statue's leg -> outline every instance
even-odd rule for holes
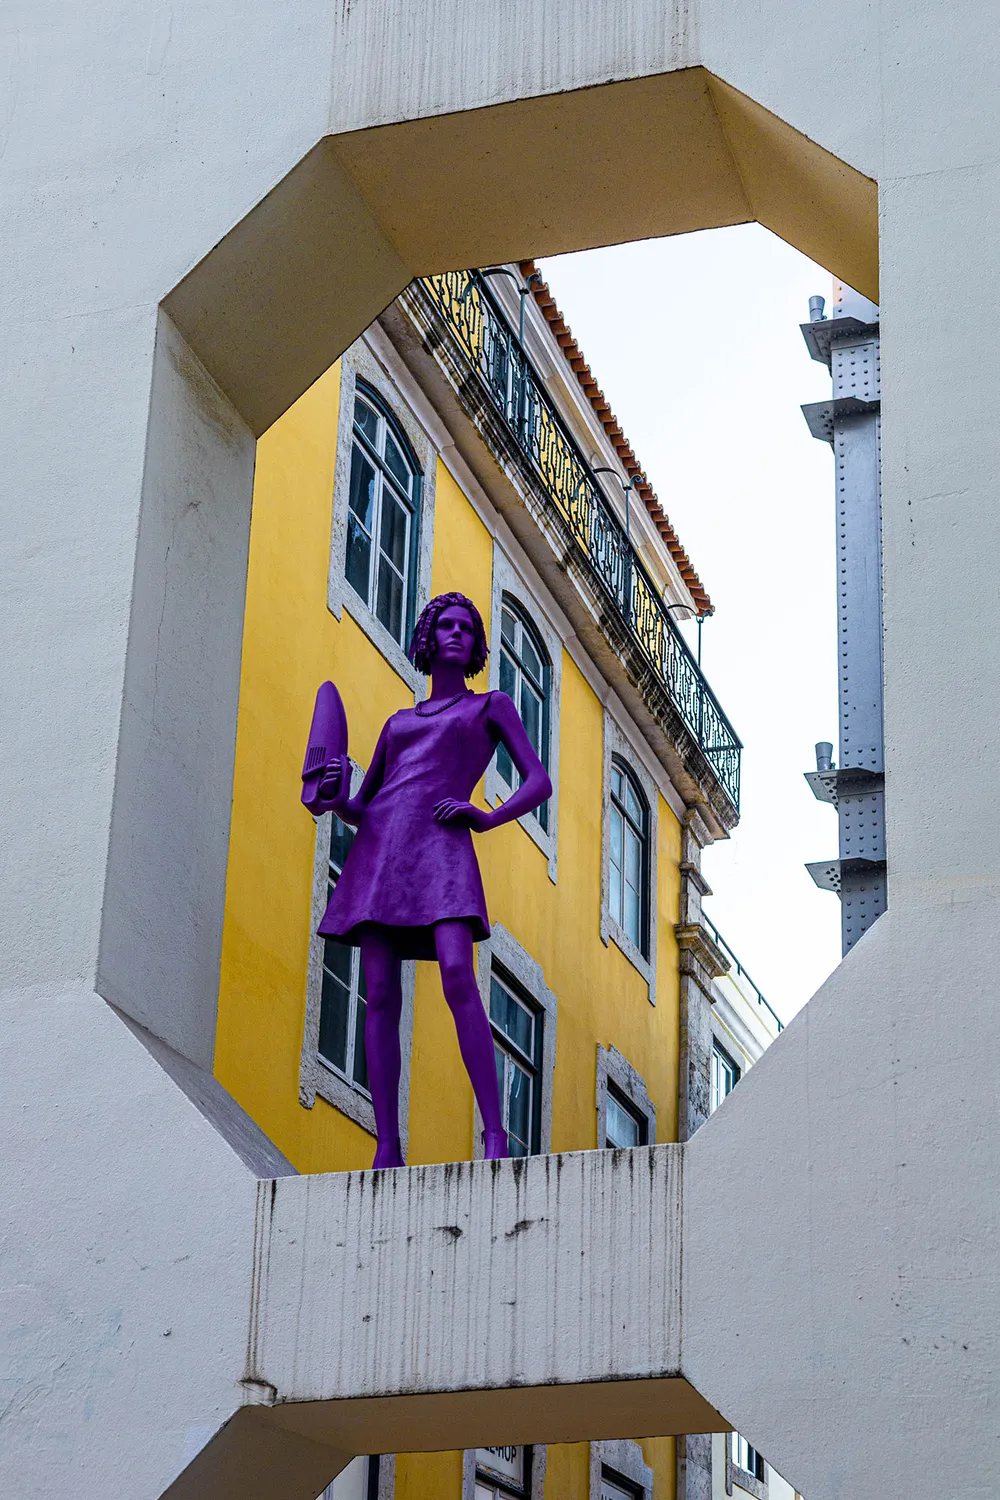
[[[378,1141],[373,1168],[404,1166],[399,1133],[399,1088],[401,1067],[400,1028],[402,1001],[399,959],[385,937],[373,930],[362,935],[361,949],[367,993],[365,1037],[369,1087],[373,1103]]]
[[[473,942],[471,927],[463,920],[447,920],[435,924],[435,942],[445,997],[454,1017],[462,1057],[471,1082],[484,1124],[485,1154],[489,1160],[508,1156],[507,1136],[503,1126],[492,1034],[476,981],[473,959]]]

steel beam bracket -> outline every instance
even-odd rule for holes
[[[879,322],[866,322],[852,316],[836,317],[800,324],[800,329],[811,357],[831,369],[832,361],[831,342],[849,339],[859,342],[877,337],[879,332]]]

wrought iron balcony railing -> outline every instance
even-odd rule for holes
[[[659,676],[681,716],[735,809],[739,806],[741,744],[617,515],[610,505],[594,473],[555,406],[483,276],[477,271],[458,271],[421,281],[477,372],[507,430],[572,531],[608,599]]]

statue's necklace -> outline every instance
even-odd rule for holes
[[[434,716],[443,712],[456,703],[462,698],[468,695],[468,690],[464,689],[451,698],[447,700],[439,706],[432,709],[427,712],[421,712],[422,705],[415,705],[414,712],[420,717],[425,717]]]

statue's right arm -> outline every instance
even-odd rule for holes
[[[368,804],[382,785],[385,773],[387,724],[381,733],[372,759],[356,797],[342,796],[343,789],[349,792],[350,776],[349,762],[344,758],[341,765],[342,789],[338,789],[338,796],[330,802],[332,810],[345,822],[358,826],[362,820]]]

